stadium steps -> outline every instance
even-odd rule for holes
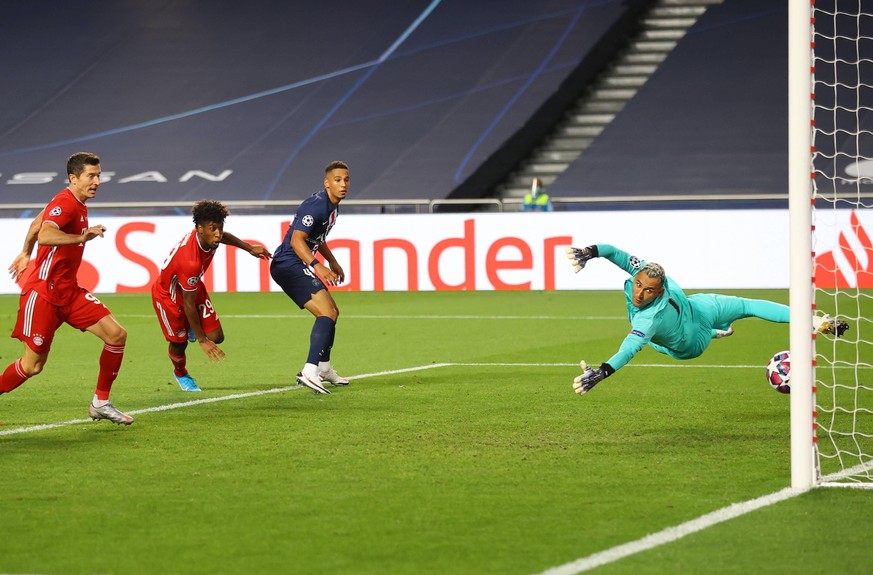
[[[720,4],[724,0],[656,0],[640,18],[638,32],[627,39],[624,49],[620,50],[582,97],[567,111],[563,119],[555,128],[510,175],[497,191],[500,198],[522,198],[530,191],[532,178],[539,178],[547,189],[591,144],[615,118],[666,58],[672,50],[710,6]]]

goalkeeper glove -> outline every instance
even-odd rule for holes
[[[574,391],[580,395],[584,395],[594,387],[598,383],[616,371],[608,363],[604,363],[598,368],[591,368],[583,359],[579,365],[583,369],[583,373],[575,378],[573,384]]]
[[[596,245],[592,245],[584,248],[567,247],[565,249],[567,256],[574,268],[575,273],[577,273],[583,269],[588,261],[593,258],[598,257],[598,250]]]

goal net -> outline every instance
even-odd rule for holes
[[[841,339],[818,335],[813,344],[814,406],[814,482],[821,485],[873,487],[873,3],[868,0],[814,0],[811,6],[812,56],[811,95],[812,206],[813,303],[817,310],[849,321],[850,329]]]

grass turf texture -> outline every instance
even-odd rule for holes
[[[788,327],[751,319],[735,323],[736,336],[714,342],[703,358],[682,363],[645,349],[632,363],[581,399],[570,388],[580,358],[596,365],[610,356],[628,329],[621,292],[337,293],[342,313],[333,356],[340,373],[351,376],[427,366],[434,368],[361,378],[325,397],[300,389],[141,414],[129,429],[98,421],[0,437],[0,471],[2,475],[0,573],[533,573],[625,543],[735,503],[779,491],[789,484],[789,398],[768,388],[763,369],[772,353],[788,347]],[[214,294],[225,331],[227,361],[211,366],[195,344],[189,347],[189,368],[205,391],[192,395],[179,391],[147,295],[103,296],[129,333],[126,356],[111,399],[125,411],[289,386],[305,358],[312,319],[280,294]],[[869,572],[873,554],[865,535],[873,505],[870,491],[817,490],[598,569],[597,573],[730,573]],[[86,418],[96,376],[100,340],[67,327],[61,328],[44,373],[0,398],[0,430]],[[18,298],[0,296],[0,327],[11,332]],[[21,343],[7,338],[0,345],[1,368],[21,354]],[[741,294],[787,302],[785,291],[755,291]]]

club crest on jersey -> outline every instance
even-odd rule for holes
[[[55,206],[49,213],[50,216],[57,216],[61,215],[62,211],[61,207],[59,206]]]
[[[186,283],[191,287],[192,287],[196,286],[198,282],[198,278],[194,277],[192,277],[188,279]]]
[[[311,227],[312,226],[314,222],[314,218],[310,215],[305,215],[302,219],[302,224],[307,227]]]
[[[638,257],[634,256],[631,256],[629,260],[629,265],[633,268],[638,270],[641,266],[641,261]]]
[[[44,342],[44,338],[40,335],[39,334],[35,334],[32,338],[33,343],[37,346],[42,346]]]
[[[183,329],[178,331],[177,330],[176,336],[178,337],[182,337],[186,336],[187,332],[188,331]]]

